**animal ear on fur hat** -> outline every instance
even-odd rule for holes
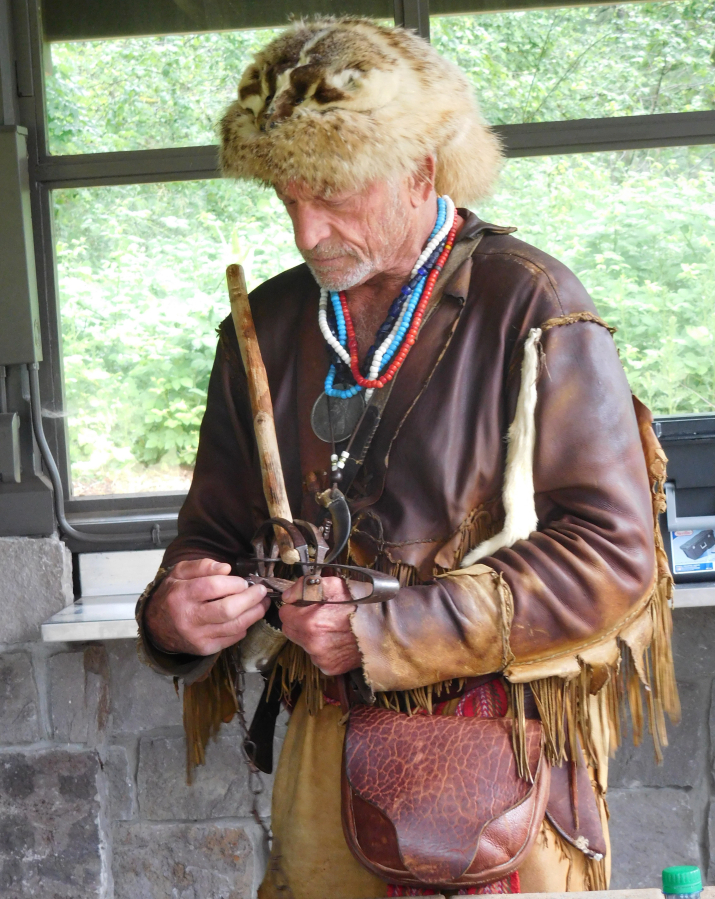
[[[368,19],[321,18],[296,22],[259,52],[240,80],[237,100],[227,109],[221,123],[220,161],[224,175],[278,185],[301,180],[315,193],[323,195],[357,189],[370,182],[415,171],[427,155],[436,157],[436,190],[462,204],[482,198],[490,192],[503,161],[498,138],[482,120],[470,83],[458,68],[440,56],[427,42],[409,30],[378,25]]]

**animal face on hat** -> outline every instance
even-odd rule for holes
[[[221,165],[225,175],[277,184],[301,181],[317,194],[325,195],[359,188],[372,181],[416,171],[427,155],[434,155],[437,162],[436,189],[459,202],[482,198],[490,189],[500,168],[501,156],[498,139],[482,121],[469,83],[459,69],[438,55],[429,44],[412,32],[377,25],[368,19],[324,19],[295,23],[258,53],[241,78],[237,100],[228,108],[221,123]]]

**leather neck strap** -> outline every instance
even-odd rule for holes
[[[395,382],[394,379],[381,389],[374,392],[354,435],[350,448],[350,453],[342,472],[342,479],[340,486],[342,493],[347,496],[349,490],[359,470],[365,459],[380,422],[384,410]]]
[[[346,496],[366,456],[383,414],[396,380],[394,377],[386,386],[374,392],[350,446],[350,456],[346,461],[340,486],[342,492]],[[419,331],[426,325],[455,274],[472,254],[481,237],[481,232],[472,238],[462,230],[447,262],[437,281]]]
[[[349,714],[351,706],[349,695],[349,674],[343,674],[336,678],[340,704],[343,716],[347,716]]]

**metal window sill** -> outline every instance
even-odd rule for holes
[[[710,582],[679,584],[675,584],[674,599],[674,609],[711,606],[715,606],[715,582]]]
[[[42,642],[65,642],[120,639],[130,639],[138,637],[138,630],[134,615],[135,605],[140,594],[133,593],[124,595],[92,596],[80,598],[72,604],[54,615],[41,626]]]

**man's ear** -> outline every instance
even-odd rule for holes
[[[426,201],[434,190],[435,179],[436,175],[436,160],[434,156],[430,154],[424,158],[411,177],[410,189],[417,206]]]

